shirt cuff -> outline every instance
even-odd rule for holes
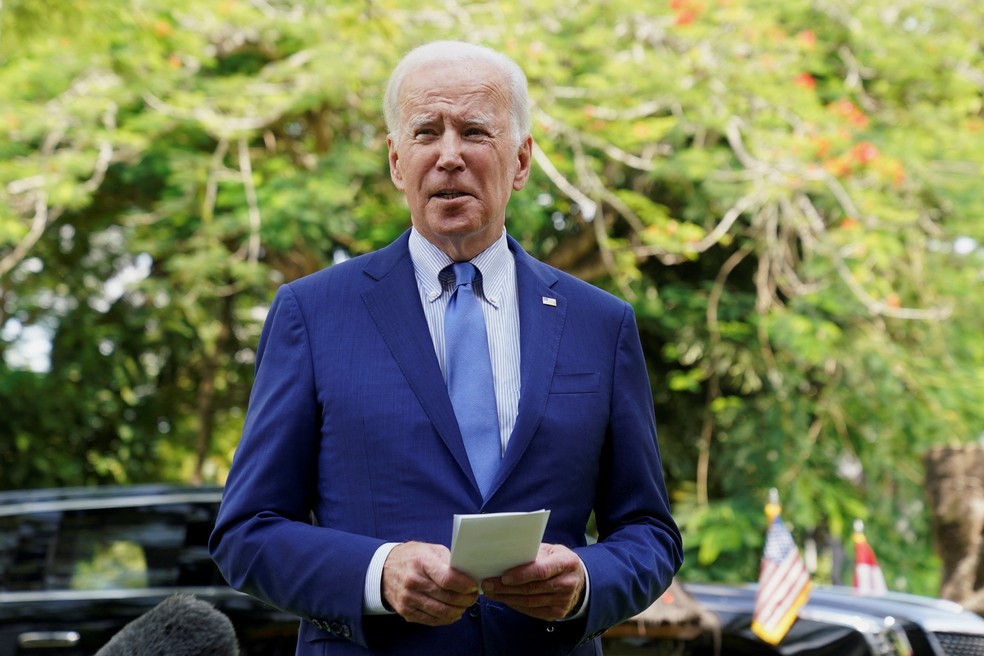
[[[580,605],[574,612],[561,620],[562,621],[572,620],[581,618],[586,614],[587,610],[590,592],[590,580],[587,569],[582,560],[580,561],[581,567],[584,574],[585,584],[584,596]]]
[[[400,543],[385,543],[378,548],[372,558],[366,573],[363,600],[364,614],[369,615],[375,615],[392,614],[393,612],[385,606],[382,596],[382,582],[383,566],[391,550]]]

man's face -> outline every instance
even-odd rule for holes
[[[396,187],[406,195],[414,228],[457,261],[471,259],[493,243],[502,234],[506,206],[512,190],[521,190],[529,176],[532,140],[528,137],[520,144],[514,143],[509,114],[509,97],[502,75],[493,68],[480,64],[447,64],[417,70],[403,81],[400,97],[400,133],[388,138],[391,177]]]

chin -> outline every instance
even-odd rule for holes
[[[431,231],[440,236],[451,238],[458,237],[477,236],[490,228],[487,223],[473,216],[463,215],[452,215],[446,216],[430,217],[426,224]]]

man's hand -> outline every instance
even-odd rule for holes
[[[561,545],[541,544],[535,561],[509,570],[500,577],[485,580],[482,585],[483,591],[487,598],[504,604],[519,612],[547,621],[563,619],[573,612],[582,601],[585,588],[585,578],[580,559],[573,551]]]
[[[476,602],[478,595],[477,582],[450,567],[450,552],[445,546],[418,542],[407,542],[394,547],[385,560],[382,577],[382,592],[384,601],[397,613],[408,621],[433,626],[445,625],[457,621],[468,607]]]

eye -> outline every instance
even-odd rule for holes
[[[469,127],[464,130],[464,136],[468,138],[483,138],[488,136],[488,131],[484,128],[476,126],[472,126],[474,127]]]
[[[411,125],[410,128],[414,139],[425,141],[433,139],[438,136],[438,126],[434,125],[434,123],[426,121],[421,121]]]

